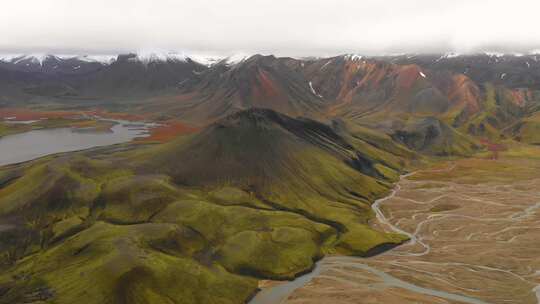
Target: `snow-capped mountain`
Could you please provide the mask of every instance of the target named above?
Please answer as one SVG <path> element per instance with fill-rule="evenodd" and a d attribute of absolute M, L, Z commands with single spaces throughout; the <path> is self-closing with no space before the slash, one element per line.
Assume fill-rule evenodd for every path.
<path fill-rule="evenodd" d="M 170 52 L 148 52 L 145 51 L 141 52 L 133 53 L 133 55 L 128 59 L 132 61 L 137 61 L 142 63 L 147 64 L 158 62 L 166 62 L 170 61 L 175 62 L 186 62 L 189 58 L 188 56 L 182 53 Z"/>
<path fill-rule="evenodd" d="M 76 60 L 91 62 L 96 62 L 104 64 L 109 64 L 113 62 L 117 59 L 118 55 L 84 55 L 80 56 L 79 54 L 79 56 L 75 56 L 65 57 L 67 58 L 78 59 Z"/>
<path fill-rule="evenodd" d="M 193 54 L 188 57 L 193 61 L 206 66 L 209 67 L 218 63 L 222 61 L 224 58 L 223 56 L 207 55 Z"/>
<path fill-rule="evenodd" d="M 94 55 L 62 55 L 40 54 L 9 54 L 7 55 L 0 55 L 0 67 L 13 71 L 28 72 L 39 72 L 47 74 L 74 74 L 87 73 L 98 69 L 115 61 L 116 56 Z"/>
<path fill-rule="evenodd" d="M 472 113 L 477 113 L 481 106 L 481 86 L 487 82 L 517 91 L 508 94 L 520 95 L 521 88 L 540 88 L 540 55 L 460 54 L 453 53 L 426 55 L 418 54 L 373 57 L 353 54 L 324 58 L 299 58 L 241 54 L 229 56 L 214 56 L 176 52 L 147 51 L 128 54 L 110 55 L 0 55 L 0 98 L 12 102 L 54 99 L 102 102 L 113 99 L 134 102 L 155 98 L 160 101 L 143 104 L 164 112 L 188 118 L 213 119 L 246 107 L 261 107 L 275 109 L 293 116 L 320 113 L 327 104 L 333 104 L 336 110 L 358 113 L 374 108 L 382 101 L 387 101 L 388 109 L 397 110 L 421 108 L 426 111 L 443 112 L 450 107 L 461 107 Z M 527 93 L 523 100 L 535 99 L 536 93 Z"/>
<path fill-rule="evenodd" d="M 31 64 L 37 64 L 42 65 L 48 61 L 66 61 L 70 60 L 75 61 L 81 61 L 106 64 L 109 64 L 116 60 L 117 55 L 63 55 L 41 54 L 5 54 L 0 56 L 0 62 L 16 64 L 20 64 L 22 63 L 30 65 Z"/>
<path fill-rule="evenodd" d="M 244 61 L 250 57 L 253 56 L 243 53 L 238 53 L 240 54 L 235 54 L 227 57 L 224 59 L 223 60 L 224 63 L 230 66 L 235 65 Z"/>
<path fill-rule="evenodd" d="M 242 62 L 252 56 L 251 54 L 241 53 L 225 56 L 203 54 L 178 52 L 170 51 L 166 52 L 153 50 L 151 51 L 141 51 L 125 54 L 99 54 L 95 55 L 51 54 L 0 54 L 0 66 L 9 69 L 30 72 L 61 73 L 78 72 L 78 70 L 85 71 L 82 67 L 92 63 L 94 69 L 100 66 L 107 66 L 114 63 L 120 58 L 127 59 L 129 62 L 142 64 L 146 66 L 153 64 L 172 62 L 193 62 L 208 67 L 218 64 L 224 64 L 232 66 Z"/>

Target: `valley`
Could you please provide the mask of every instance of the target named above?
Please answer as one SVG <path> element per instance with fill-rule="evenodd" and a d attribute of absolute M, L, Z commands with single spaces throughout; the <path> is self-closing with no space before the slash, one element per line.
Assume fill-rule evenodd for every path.
<path fill-rule="evenodd" d="M 0 57 L 0 287 L 0 303 L 74 303 L 83 298 L 89 304 L 218 303 L 222 304 L 327 303 L 346 304 L 359 303 L 537 303 L 539 262 L 538 227 L 540 164 L 537 130 L 540 105 L 540 68 L 535 55 L 518 56 L 481 54 L 462 56 L 365 57 L 352 54 L 323 58 L 296 58 L 259 55 L 225 58 L 208 63 L 180 54 L 121 54 L 103 61 L 78 56 Z"/>

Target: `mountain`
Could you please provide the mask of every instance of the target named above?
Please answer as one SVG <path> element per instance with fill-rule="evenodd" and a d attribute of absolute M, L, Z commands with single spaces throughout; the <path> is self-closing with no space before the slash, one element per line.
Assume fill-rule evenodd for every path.
<path fill-rule="evenodd" d="M 538 92 L 535 88 L 536 80 L 529 81 L 525 87 L 515 87 L 516 82 L 500 82 L 493 78 L 483 78 L 478 75 L 487 69 L 483 65 L 492 60 L 496 70 L 504 69 L 505 65 L 511 66 L 518 60 L 525 63 L 529 60 L 533 60 L 535 56 L 523 57 L 508 56 L 504 57 L 482 56 L 429 56 L 363 57 L 356 55 L 345 55 L 329 58 L 307 60 L 299 64 L 292 64 L 296 70 L 302 72 L 315 89 L 326 101 L 330 115 L 356 120 L 364 126 L 377 128 L 393 137 L 398 133 L 410 133 L 403 126 L 419 124 L 423 125 L 427 121 L 434 122 L 441 127 L 440 131 L 450 128 L 455 130 L 451 132 L 436 132 L 440 136 L 454 134 L 453 138 L 460 138 L 461 147 L 474 147 L 473 140 L 467 136 L 489 138 L 496 141 L 505 136 L 502 131 L 538 109 Z M 461 62 L 477 63 L 475 67 L 471 64 L 469 73 L 463 72 L 448 62 L 456 61 Z M 453 153 L 457 151 L 471 151 L 471 149 L 451 149 L 447 151 L 430 151 L 436 154 Z M 531 76 L 538 70 L 531 65 Z M 443 142 L 455 142 L 455 139 L 447 138 Z M 528 74 L 518 70 L 523 76 Z M 433 128 L 440 129 L 431 123 Z"/>
<path fill-rule="evenodd" d="M 244 109 L 255 108 L 269 108 L 293 116 L 321 116 L 323 109 L 323 99 L 314 92 L 304 77 L 285 64 L 284 59 L 271 56 L 254 55 L 248 58 L 244 57 L 224 60 L 203 72 L 199 73 L 181 85 L 177 95 L 168 96 L 166 103 L 156 102 L 143 109 L 151 112 L 164 105 L 168 108 L 170 113 L 187 120 L 211 121 Z"/>
<path fill-rule="evenodd" d="M 283 162 L 297 151 L 301 153 L 313 150 L 330 154 L 335 158 L 373 178 L 385 178 L 384 171 L 377 170 L 383 165 L 397 171 L 402 165 L 398 164 L 396 155 L 385 160 L 378 160 L 378 152 L 355 151 L 353 142 L 347 138 L 349 131 L 344 127 L 336 129 L 340 122 L 335 122 L 336 126 L 324 124 L 314 120 L 305 118 L 293 118 L 269 109 L 249 109 L 232 114 L 212 124 L 194 138 L 187 147 L 183 141 L 180 146 L 173 144 L 168 145 L 169 153 L 163 152 L 155 156 L 164 163 L 169 163 L 170 175 L 176 178 L 180 184 L 192 185 L 200 182 L 213 183 L 223 179 L 233 182 L 239 178 L 249 181 L 244 186 L 257 187 L 267 185 L 268 181 L 257 181 L 258 178 L 290 175 L 296 179 L 301 172 L 294 170 L 287 173 L 270 174 L 269 171 L 283 170 L 287 171 L 295 168 L 295 164 L 287 165 Z M 186 159 L 186 164 L 171 165 L 174 158 Z M 159 160 L 149 162 L 160 168 Z M 307 162 L 303 158 L 290 161 Z M 198 181 L 199 175 L 204 172 L 200 177 L 203 181 Z M 273 183 L 284 181 L 272 180 Z"/>
<path fill-rule="evenodd" d="M 214 303 L 243 303 L 257 290 L 257 279 L 290 279 L 312 268 L 315 261 L 330 252 L 364 256 L 374 254 L 403 242 L 406 237 L 372 230 L 367 222 L 374 216 L 369 204 L 387 193 L 402 171 L 406 160 L 393 153 L 414 153 L 394 144 L 392 154 L 369 143 L 379 135 L 362 136 L 358 129 L 350 134 L 347 126 L 339 122 L 329 125 L 307 119 L 295 119 L 267 109 L 252 109 L 232 114 L 214 123 L 200 133 L 158 146 L 128 145 L 102 148 L 44 158 L 31 162 L 0 168 L 0 219 L 3 224 L 0 231 L 0 303 L 39 302 L 72 303 L 84 297 L 86 303 L 146 303 L 151 302 Z"/>
<path fill-rule="evenodd" d="M 94 73 L 70 79 L 69 82 L 79 91 L 81 96 L 105 98 L 143 98 L 157 93 L 161 94 L 165 91 L 177 88 L 181 83 L 207 67 L 181 55 L 158 56 L 153 54 L 145 56 L 134 54 L 127 54 L 125 55 L 119 55 L 117 59 Z"/>
<path fill-rule="evenodd" d="M 515 139 L 532 137 L 528 135 L 522 136 L 520 130 L 529 130 L 534 124 L 534 118 L 539 107 L 540 69 L 539 54 L 521 55 L 484 53 L 482 54 L 462 55 L 454 54 L 432 55 L 408 55 L 380 58 L 378 59 L 397 64 L 415 64 L 427 69 L 444 73 L 458 73 L 474 84 L 479 107 L 477 113 L 471 116 L 453 115 L 453 121 L 445 120 L 465 133 L 480 137 L 487 137 L 495 140 L 509 136 Z M 508 130 L 515 130 L 509 133 Z"/>
<path fill-rule="evenodd" d="M 86 57 L 45 55 L 13 55 L 11 56 L 5 56 L 0 58 L 0 105 L 9 106 L 21 104 L 27 105 L 34 100 L 42 102 L 51 102 L 57 97 L 77 96 L 77 90 L 72 86 L 66 80 L 77 76 L 95 72 L 105 66 L 105 63 L 92 60 Z"/>
<path fill-rule="evenodd" d="M 0 57 L 0 69 L 33 73 L 40 73 L 53 75 L 55 74 L 60 75 L 65 74 L 69 75 L 78 74 L 83 74 L 95 71 L 113 61 L 112 58 L 103 57 L 81 56 L 39 55 L 12 55 Z"/>
<path fill-rule="evenodd" d="M 465 111 L 469 115 L 477 111 L 479 107 L 479 90 L 475 83 L 464 75 L 441 72 L 434 70 L 424 69 L 415 64 L 399 65 L 375 59 L 351 55 L 307 61 L 304 66 L 303 73 L 313 86 L 331 105 L 331 111 L 335 113 L 344 112 L 351 116 L 365 116 L 375 112 L 411 113 L 430 114 L 438 115 L 452 111 Z"/>
<path fill-rule="evenodd" d="M 59 103 L 64 107 L 115 106 L 116 102 L 124 103 L 142 99 L 176 88 L 178 84 L 207 67 L 183 55 L 173 53 L 162 54 L 150 53 L 148 54 L 126 54 L 115 57 L 107 56 L 85 56 L 25 55 L 6 57 L 0 60 L 0 79 L 5 79 L 0 84 L 3 90 L 0 100 L 4 105 L 13 106 L 21 103 L 44 104 L 50 103 L 54 104 Z M 104 106 L 104 99 L 109 99 Z"/>

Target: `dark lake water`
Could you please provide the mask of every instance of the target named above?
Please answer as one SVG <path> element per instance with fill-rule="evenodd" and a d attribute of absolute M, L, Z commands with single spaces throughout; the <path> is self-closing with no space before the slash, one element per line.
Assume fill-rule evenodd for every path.
<path fill-rule="evenodd" d="M 123 121 L 119 121 L 108 131 L 103 131 L 81 130 L 66 128 L 34 130 L 28 132 L 0 137 L 0 166 L 26 161 L 52 154 L 63 152 L 67 152 L 81 150 L 95 147 L 111 145 L 130 141 L 135 138 L 147 136 L 151 124 L 135 123 L 131 123 Z"/>

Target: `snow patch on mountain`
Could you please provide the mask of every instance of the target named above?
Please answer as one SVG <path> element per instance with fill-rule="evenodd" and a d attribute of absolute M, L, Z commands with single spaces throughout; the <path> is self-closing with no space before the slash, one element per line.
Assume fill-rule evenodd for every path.
<path fill-rule="evenodd" d="M 322 70 L 329 64 L 334 60 L 330 60 L 324 64 L 320 69 Z"/>
<path fill-rule="evenodd" d="M 484 54 L 490 57 L 501 57 L 505 56 L 505 53 L 495 52 L 491 52 L 487 51 L 485 52 L 484 53 Z"/>
<path fill-rule="evenodd" d="M 362 55 L 354 54 L 348 54 L 344 55 L 344 57 L 346 60 L 355 61 L 360 60 L 364 57 Z"/>
<path fill-rule="evenodd" d="M 202 55 L 197 54 L 193 54 L 188 56 L 193 61 L 206 66 L 209 67 L 220 62 L 226 58 L 222 56 Z"/>
<path fill-rule="evenodd" d="M 90 63 L 94 62 L 104 64 L 108 64 L 112 63 L 117 60 L 117 55 L 85 55 L 79 56 L 75 55 L 70 58 L 70 59 L 74 59 L 86 62 L 90 62 Z"/>
<path fill-rule="evenodd" d="M 455 58 L 460 57 L 461 55 L 461 54 L 454 52 L 448 52 L 439 57 L 435 62 L 438 62 L 444 59 Z"/>
<path fill-rule="evenodd" d="M 309 86 L 311 90 L 311 91 L 314 95 L 318 97 L 323 98 L 323 96 L 317 93 L 314 88 L 311 81 L 309 82 Z"/>
<path fill-rule="evenodd" d="M 30 60 L 32 63 L 37 64 L 43 65 L 43 62 L 47 59 L 52 57 L 53 59 L 54 57 L 53 55 L 41 54 L 33 54 L 31 55 L 23 56 L 22 58 L 18 59 L 17 58 L 15 63 L 18 63 L 22 61 Z"/>
<path fill-rule="evenodd" d="M 459 53 L 453 52 L 449 52 L 443 55 L 445 56 L 443 57 L 448 58 L 453 58 L 461 56 L 461 54 Z"/>
<path fill-rule="evenodd" d="M 134 57 L 130 58 L 130 60 L 134 60 L 139 61 L 145 64 L 148 64 L 154 62 L 180 61 L 185 62 L 189 59 L 184 53 L 171 52 L 173 51 L 166 52 L 150 50 L 151 51 L 144 50 L 142 51 L 138 51 Z"/>
<path fill-rule="evenodd" d="M 226 65 L 235 65 L 244 61 L 248 59 L 251 55 L 244 53 L 239 53 L 226 57 L 224 60 Z"/>

